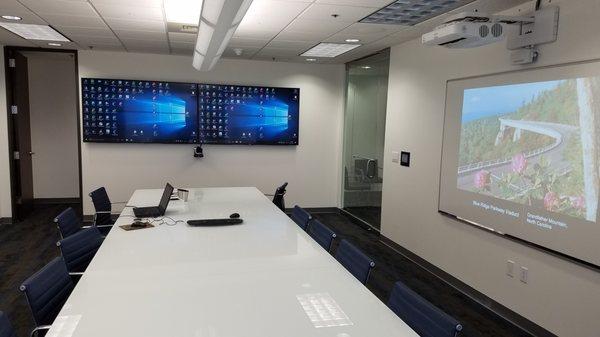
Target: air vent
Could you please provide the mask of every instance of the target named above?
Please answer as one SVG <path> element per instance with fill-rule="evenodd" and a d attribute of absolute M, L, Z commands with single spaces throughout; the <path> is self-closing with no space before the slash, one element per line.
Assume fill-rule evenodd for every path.
<path fill-rule="evenodd" d="M 360 22 L 366 23 L 385 24 L 390 24 L 408 26 L 412 26 L 470 3 L 476 0 L 398 0 L 362 19 Z"/>
<path fill-rule="evenodd" d="M 489 29 L 487 25 L 481 25 L 479 29 L 479 34 L 481 38 L 483 38 L 487 37 L 489 33 Z"/>
<path fill-rule="evenodd" d="M 496 37 L 500 37 L 503 33 L 503 26 L 499 23 L 495 23 L 497 24 L 493 24 L 491 28 L 492 36 Z"/>

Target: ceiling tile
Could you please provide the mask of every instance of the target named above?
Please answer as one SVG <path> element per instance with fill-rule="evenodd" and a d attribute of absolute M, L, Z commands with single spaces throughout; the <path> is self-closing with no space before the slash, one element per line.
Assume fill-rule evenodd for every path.
<path fill-rule="evenodd" d="M 305 19 L 329 21 L 330 20 L 346 22 L 356 22 L 378 10 L 378 7 L 367 7 L 347 6 L 324 4 L 312 4 L 307 10 L 300 15 L 299 19 Z M 335 13 L 339 17 L 332 17 Z"/>
<path fill-rule="evenodd" d="M 270 42 L 266 47 L 267 48 L 286 49 L 299 51 L 299 53 L 308 49 L 315 45 L 315 42 L 305 41 L 292 41 L 284 40 L 277 38 Z"/>
<path fill-rule="evenodd" d="M 321 4 L 325 4 L 342 5 L 351 6 L 374 7 L 381 8 L 388 5 L 395 0 L 317 0 L 314 2 Z"/>
<path fill-rule="evenodd" d="M 243 38 L 233 37 L 229 42 L 228 46 L 230 47 L 239 48 L 261 48 L 265 46 L 269 41 L 270 40 L 262 39 L 255 39 Z"/>
<path fill-rule="evenodd" d="M 280 31 L 275 29 L 269 30 L 262 30 L 247 28 L 241 28 L 243 29 L 238 28 L 234 33 L 233 38 L 250 39 L 269 40 L 276 36 Z"/>
<path fill-rule="evenodd" d="M 162 32 L 145 31 L 129 30 L 114 30 L 115 34 L 121 39 L 132 39 L 143 40 L 162 41 L 162 40 L 166 41 L 167 37 L 166 33 Z"/>
<path fill-rule="evenodd" d="M 133 46 L 135 47 L 126 47 L 129 52 L 141 53 L 162 54 L 169 54 L 169 50 L 168 46 L 158 47 Z"/>
<path fill-rule="evenodd" d="M 36 24 L 45 25 L 48 23 L 30 11 L 26 10 L 25 11 L 5 10 L 0 9 L 0 15 L 11 15 L 18 16 L 22 18 L 22 20 L 18 21 L 19 23 L 30 24 Z M 13 23 L 16 21 L 11 20 L 7 20 L 0 18 L 0 22 L 9 22 Z"/>
<path fill-rule="evenodd" d="M 133 48 L 168 48 L 168 44 L 166 40 L 149 40 L 129 39 L 121 39 L 122 42 L 128 49 Z"/>
<path fill-rule="evenodd" d="M 346 39 L 359 39 L 361 44 L 367 44 L 385 37 L 389 35 L 407 28 L 402 26 L 394 25 L 368 24 L 364 23 L 355 23 L 350 26 L 333 35 L 326 39 L 327 42 L 345 42 Z"/>
<path fill-rule="evenodd" d="M 98 15 L 87 1 L 52 0 L 19 0 L 22 3 L 34 12 L 39 15 L 47 14 L 60 15 L 84 16 L 95 17 Z"/>
<path fill-rule="evenodd" d="M 163 0 L 127 0 L 127 6 L 153 7 L 157 7 L 161 8 L 163 4 Z M 122 5 L 124 0 L 89 0 L 94 6 L 103 4 L 110 5 Z"/>
<path fill-rule="evenodd" d="M 82 36 L 97 37 L 114 38 L 115 35 L 113 33 L 108 27 L 102 28 L 95 28 L 75 27 L 53 26 L 54 30 L 55 29 L 67 37 L 74 35 Z"/>
<path fill-rule="evenodd" d="M 263 1 L 253 2 L 243 19 L 238 28 L 238 31 L 250 30 L 255 31 L 279 31 L 285 27 L 295 18 L 306 9 L 309 5 L 308 3 L 276 1 L 271 0 L 269 1 Z"/>
<path fill-rule="evenodd" d="M 106 18 L 107 24 L 114 30 L 132 30 L 145 31 L 162 32 L 166 33 L 165 23 L 163 21 L 149 20 L 130 20 L 110 18 Z"/>
<path fill-rule="evenodd" d="M 299 55 L 302 51 L 300 50 L 289 49 L 275 48 L 266 47 L 262 49 L 255 55 L 257 56 L 274 57 L 278 58 L 281 57 L 294 57 Z"/>
<path fill-rule="evenodd" d="M 95 17 L 75 16 L 63 15 L 45 14 L 41 15 L 43 19 L 53 26 L 75 27 L 98 28 L 105 28 L 106 25 L 103 20 L 99 17 Z"/>
<path fill-rule="evenodd" d="M 180 42 L 170 41 L 170 46 L 172 49 L 187 50 L 191 52 L 194 50 L 195 44 L 196 43 L 190 43 Z"/>
<path fill-rule="evenodd" d="M 195 43 L 197 38 L 196 34 L 182 33 L 177 33 L 169 32 L 168 34 L 170 42 L 180 42 L 191 43 Z"/>
<path fill-rule="evenodd" d="M 88 36 L 71 35 L 69 38 L 81 45 L 85 46 L 106 45 L 117 46 L 121 46 L 121 42 L 115 37 L 98 37 Z"/>
<path fill-rule="evenodd" d="M 228 58 L 246 59 L 250 58 L 256 54 L 259 50 L 259 48 L 243 48 L 242 50 L 242 54 L 238 56 L 235 52 L 234 50 L 235 48 L 228 47 L 225 51 L 222 56 Z"/>
<path fill-rule="evenodd" d="M 0 10 L 5 11 L 18 11 L 22 12 L 25 11 L 29 11 L 29 10 L 16 0 L 2 0 L 2 2 L 0 2 Z M 10 15 L 10 12 L 6 14 Z"/>
<path fill-rule="evenodd" d="M 321 41 L 326 38 L 333 34 L 325 34 L 322 32 L 303 32 L 289 31 L 285 30 L 278 34 L 276 38 L 278 39 L 290 41 L 303 41 L 308 42 Z"/>
<path fill-rule="evenodd" d="M 163 21 L 163 11 L 161 7 L 139 6 L 124 5 L 122 4 L 118 5 L 108 4 L 97 4 L 95 7 L 99 14 L 104 18 L 111 18 L 131 20 L 152 20 Z"/>
<path fill-rule="evenodd" d="M 314 20 L 304 19 L 296 19 L 286 27 L 285 31 L 310 32 L 321 32 L 325 34 L 331 34 L 340 31 L 352 24 L 347 22 L 331 21 Z"/>

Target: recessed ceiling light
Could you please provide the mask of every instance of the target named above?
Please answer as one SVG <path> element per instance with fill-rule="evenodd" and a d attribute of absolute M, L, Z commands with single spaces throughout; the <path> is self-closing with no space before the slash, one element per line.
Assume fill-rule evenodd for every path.
<path fill-rule="evenodd" d="M 0 22 L 0 26 L 26 39 L 31 40 L 61 41 L 68 42 L 71 41 L 65 37 L 61 34 L 49 26 L 45 25 L 28 24 L 14 23 Z"/>
<path fill-rule="evenodd" d="M 329 43 L 321 43 L 300 55 L 302 56 L 331 58 L 336 57 L 349 51 L 361 46 L 360 44 L 351 44 Z"/>
<path fill-rule="evenodd" d="M 62 44 L 53 42 L 48 43 L 49 46 L 53 46 L 58 47 L 62 46 Z"/>
<path fill-rule="evenodd" d="M 318 60 L 315 58 L 307 58 L 306 61 L 310 62 L 314 62 Z"/>
<path fill-rule="evenodd" d="M 1 16 L 3 19 L 17 21 L 22 20 L 22 18 L 18 16 L 8 15 L 3 15 Z"/>
<path fill-rule="evenodd" d="M 367 69 L 371 69 L 371 66 L 363 66 L 360 68 Z"/>
<path fill-rule="evenodd" d="M 421 0 L 397 0 L 383 8 L 361 20 L 362 23 L 389 24 L 408 26 L 412 26 L 468 4 L 476 0 L 429 0 L 425 1 Z"/>
<path fill-rule="evenodd" d="M 193 25 L 198 25 L 201 13 L 203 1 L 201 0 L 164 0 L 164 6 L 167 22 L 179 23 Z"/>
<path fill-rule="evenodd" d="M 360 42 L 360 40 L 355 38 L 351 38 L 344 40 L 349 43 L 355 43 Z"/>

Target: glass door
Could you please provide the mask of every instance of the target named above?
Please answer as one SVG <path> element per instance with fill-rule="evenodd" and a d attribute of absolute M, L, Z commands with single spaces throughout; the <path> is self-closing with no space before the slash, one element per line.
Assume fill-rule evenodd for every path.
<path fill-rule="evenodd" d="M 342 199 L 343 209 L 356 218 L 376 229 L 380 229 L 383 166 L 389 64 L 389 49 L 374 55 L 346 64 L 347 85 L 344 130 L 343 180 L 342 189 Z"/>

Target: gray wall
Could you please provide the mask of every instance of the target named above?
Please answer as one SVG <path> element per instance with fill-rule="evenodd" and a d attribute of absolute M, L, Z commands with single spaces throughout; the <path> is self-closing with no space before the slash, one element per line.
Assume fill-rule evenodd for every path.
<path fill-rule="evenodd" d="M 32 156 L 34 191 L 34 198 L 79 198 L 79 177 L 77 123 L 77 102 L 75 62 L 71 54 L 61 53 L 29 52 L 25 54 L 28 58 L 32 152 L 36 153 Z"/>
<path fill-rule="evenodd" d="M 382 230 L 386 236 L 495 300 L 560 336 L 600 336 L 600 322 L 597 317 L 600 310 L 600 273 L 447 218 L 437 213 L 446 80 L 518 69 L 510 64 L 504 42 L 476 49 L 456 50 L 426 47 L 417 39 L 392 48 L 387 114 L 383 198 Z M 559 42 L 541 47 L 541 58 L 536 66 L 600 58 L 600 21 L 596 19 L 600 10 L 600 2 L 596 0 L 556 0 L 551 3 L 561 7 Z M 521 283 L 518 278 L 511 278 L 505 275 L 507 259 L 515 261 L 517 265 L 529 267 L 529 284 Z M 412 152 L 412 165 L 409 169 L 391 162 L 391 151 L 407 150 Z"/>
<path fill-rule="evenodd" d="M 276 187 L 284 181 L 290 182 L 286 201 L 290 207 L 296 204 L 308 207 L 338 206 L 341 159 L 341 129 L 343 112 L 344 65 L 322 65 L 255 61 L 221 60 L 212 72 L 198 72 L 191 67 L 191 57 L 182 56 L 81 51 L 79 58 L 79 73 L 81 77 L 97 77 L 206 83 L 217 83 L 293 87 L 301 89 L 299 146 L 246 146 L 220 145 L 204 146 L 206 157 L 200 160 L 193 158 L 193 146 L 186 145 L 136 144 L 111 144 L 83 143 L 82 148 L 83 188 L 84 194 L 99 186 L 106 186 L 112 201 L 126 201 L 133 191 L 140 188 L 162 188 L 167 180 L 179 187 L 240 186 L 255 186 L 267 193 L 273 193 Z M 84 200 L 84 214 L 91 214 L 93 208 L 87 196 Z"/>

